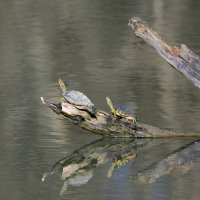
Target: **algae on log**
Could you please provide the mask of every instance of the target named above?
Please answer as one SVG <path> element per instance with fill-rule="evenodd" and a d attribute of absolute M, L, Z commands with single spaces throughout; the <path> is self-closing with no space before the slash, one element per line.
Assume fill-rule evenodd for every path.
<path fill-rule="evenodd" d="M 138 17 L 134 17 L 130 19 L 128 24 L 133 30 L 136 35 L 137 36 L 141 38 L 148 44 L 155 49 L 157 53 L 161 56 L 169 63 L 180 72 L 190 80 L 194 85 L 200 89 L 200 57 L 198 56 L 189 49 L 185 44 L 181 44 L 181 47 L 179 48 L 175 46 L 171 46 L 161 39 L 161 37 L 147 25 L 147 23 L 143 21 L 139 18 Z"/>
<path fill-rule="evenodd" d="M 80 110 L 73 105 L 67 102 L 63 103 L 52 103 L 48 101 L 41 97 L 42 103 L 47 106 L 51 109 L 57 114 L 71 121 L 75 124 L 80 126 L 82 128 L 92 132 L 98 134 L 105 136 L 116 137 L 127 137 L 142 138 L 146 138 L 177 137 L 200 137 L 200 133 L 180 133 L 163 129 L 143 123 L 137 122 L 137 128 L 133 128 L 132 121 L 123 118 L 115 120 L 113 120 L 110 114 L 106 112 L 97 109 L 95 116 L 90 116 L 86 111 Z"/>

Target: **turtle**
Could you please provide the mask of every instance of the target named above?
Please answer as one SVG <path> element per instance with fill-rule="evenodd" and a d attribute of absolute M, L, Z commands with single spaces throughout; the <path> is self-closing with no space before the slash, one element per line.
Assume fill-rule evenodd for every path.
<path fill-rule="evenodd" d="M 79 91 L 75 90 L 67 90 L 67 84 L 61 79 L 59 79 L 59 84 L 63 92 L 63 96 L 65 100 L 69 103 L 73 105 L 77 108 L 81 110 L 87 111 L 91 116 L 95 115 L 96 109 L 94 105 L 88 97 L 84 94 Z M 62 100 L 63 102 L 63 99 Z"/>
<path fill-rule="evenodd" d="M 113 101 L 108 97 L 106 97 L 106 99 L 107 103 L 111 110 L 111 112 L 113 115 L 113 119 L 116 120 L 118 118 L 124 118 L 130 120 L 132 120 L 134 125 L 134 127 L 136 127 L 137 117 L 136 119 L 134 111 L 130 108 L 122 105 L 116 106 L 113 105 Z"/>

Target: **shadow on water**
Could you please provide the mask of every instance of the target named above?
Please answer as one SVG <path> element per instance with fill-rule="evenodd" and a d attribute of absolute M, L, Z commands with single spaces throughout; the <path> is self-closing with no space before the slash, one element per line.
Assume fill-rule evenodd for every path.
<path fill-rule="evenodd" d="M 136 161 L 138 156 L 143 153 L 143 150 L 148 149 L 148 151 L 154 147 L 166 143 L 166 140 L 160 139 L 136 139 L 124 138 L 126 139 L 118 138 L 102 138 L 104 139 L 97 140 L 80 148 L 72 153 L 72 154 L 65 157 L 60 160 L 53 165 L 50 171 L 44 173 L 41 181 L 45 181 L 47 177 L 57 173 L 60 177 L 63 183 L 63 184 L 60 190 L 60 197 L 66 192 L 69 185 L 74 186 L 79 186 L 85 184 L 87 184 L 90 179 L 93 178 L 95 168 L 102 166 L 109 162 L 112 162 L 107 172 L 107 178 L 110 178 L 115 170 L 131 162 Z M 195 162 L 199 162 L 200 150 L 200 140 L 190 140 L 185 144 L 158 161 L 152 163 L 144 169 L 140 169 L 132 174 L 133 181 L 141 183 L 152 183 L 156 181 L 159 177 L 170 174 L 176 171 L 183 173 L 185 173 L 193 167 Z M 169 139 L 167 142 L 170 143 L 174 139 Z"/>

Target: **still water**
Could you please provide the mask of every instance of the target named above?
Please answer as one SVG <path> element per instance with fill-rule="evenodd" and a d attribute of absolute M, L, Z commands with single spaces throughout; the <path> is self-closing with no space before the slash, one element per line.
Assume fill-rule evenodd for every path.
<path fill-rule="evenodd" d="M 124 104 L 134 107 L 140 121 L 164 128 L 168 128 L 180 131 L 200 131 L 200 91 L 196 88 L 184 77 L 171 67 L 148 46 L 135 36 L 127 25 L 129 19 L 133 16 L 138 16 L 145 20 L 168 42 L 175 45 L 186 44 L 196 53 L 200 56 L 200 2 L 185 0 L 168 1 L 160 0 L 145 1 L 127 0 L 123 1 L 71 0 L 44 0 L 40 1 L 12 0 L 8 1 L 0 1 L 0 107 L 1 110 L 0 121 L 0 199 L 18 200 L 75 199 L 155 199 L 198 200 L 200 195 L 200 147 L 199 142 L 192 139 L 154 140 L 124 140 L 120 142 L 114 139 L 109 142 L 97 136 L 83 130 L 58 116 L 50 110 L 41 105 L 40 95 L 57 102 L 61 94 L 57 81 L 59 77 L 64 79 L 74 88 L 83 92 L 88 95 L 98 108 L 108 111 L 104 96 L 110 96 L 119 104 Z M 81 154 L 91 155 L 89 149 L 96 151 L 101 164 L 92 166 L 78 175 L 66 180 L 61 180 L 62 173 L 57 172 L 41 181 L 43 173 L 50 170 L 55 163 L 69 155 L 73 158 L 76 150 Z M 109 144 L 129 146 L 126 150 L 129 159 L 121 160 L 121 164 L 117 164 L 114 160 L 115 155 L 121 156 L 124 152 L 114 151 Z"/>

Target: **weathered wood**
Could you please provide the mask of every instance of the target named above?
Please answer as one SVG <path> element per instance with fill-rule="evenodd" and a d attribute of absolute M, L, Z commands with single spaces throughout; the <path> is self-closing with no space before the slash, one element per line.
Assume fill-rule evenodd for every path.
<path fill-rule="evenodd" d="M 200 89 L 200 57 L 199 57 L 189 49 L 186 45 L 182 44 L 180 48 L 179 48 L 175 46 L 171 46 L 164 41 L 159 37 L 157 33 L 150 28 L 149 27 L 146 22 L 142 21 L 141 19 L 137 17 L 133 17 L 133 18 L 129 20 L 129 24 L 128 24 L 133 30 L 136 35 L 141 38 L 149 45 L 154 48 L 159 55 L 160 55 L 169 63 L 175 68 L 189 79 L 194 85 Z"/>
<path fill-rule="evenodd" d="M 124 119 L 113 120 L 110 114 L 104 111 L 97 110 L 95 116 L 91 116 L 85 111 L 77 109 L 74 105 L 67 103 L 52 103 L 47 101 L 43 98 L 41 98 L 43 104 L 47 106 L 51 109 L 57 114 L 71 121 L 75 124 L 80 126 L 82 128 L 92 132 L 98 134 L 105 136 L 116 137 L 126 137 L 143 138 L 176 137 L 200 137 L 200 133 L 180 133 L 163 129 L 143 123 L 137 122 L 137 128 L 133 128 L 132 121 Z"/>

